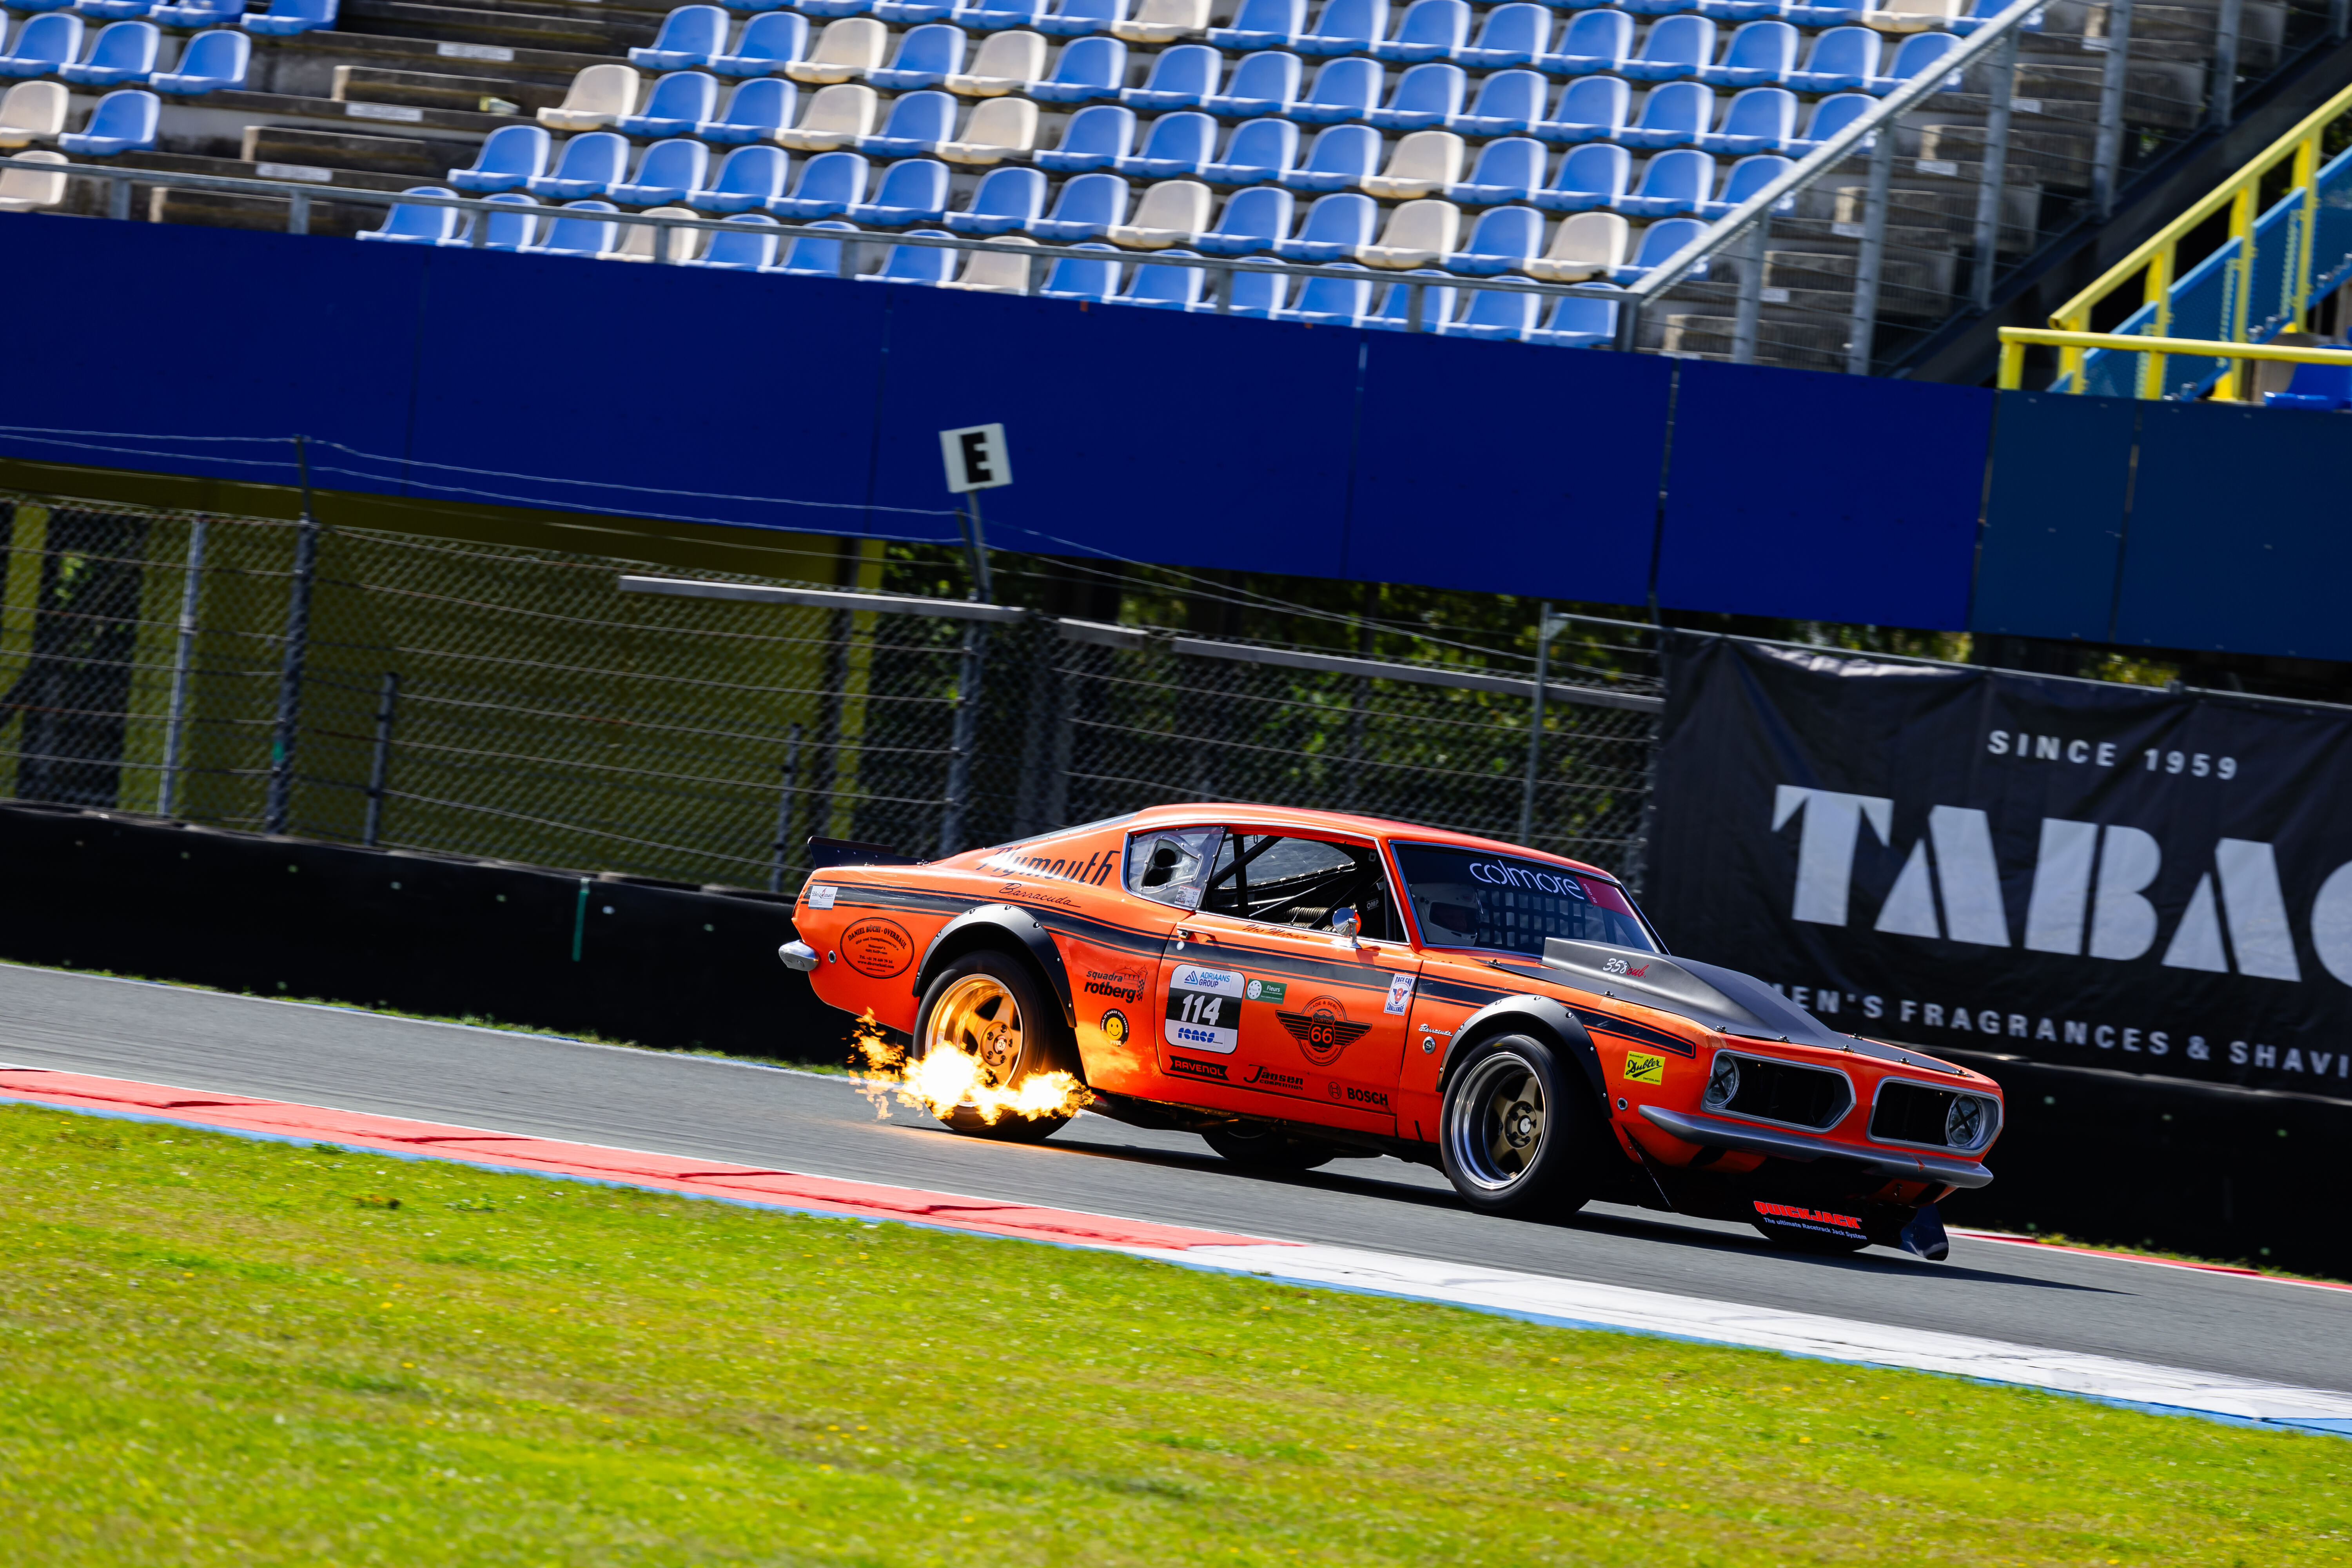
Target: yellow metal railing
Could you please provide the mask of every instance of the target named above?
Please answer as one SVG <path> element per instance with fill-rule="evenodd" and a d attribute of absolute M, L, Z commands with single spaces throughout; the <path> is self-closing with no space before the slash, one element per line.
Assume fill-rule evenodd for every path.
<path fill-rule="evenodd" d="M 2183 237 L 2226 205 L 2229 209 L 2229 232 L 2238 249 L 2231 263 L 2229 344 L 2243 344 L 2247 327 L 2247 306 L 2255 275 L 2255 237 L 2260 186 L 2264 177 L 2283 162 L 2293 159 L 2291 195 L 2301 196 L 2300 221 L 2294 225 L 2287 272 L 2293 289 L 2292 329 L 2300 329 L 2308 308 L 2323 139 L 2330 124 L 2352 110 L 2352 87 L 2328 100 L 2252 161 L 2161 229 L 2051 315 L 2051 329 L 2068 338 L 2110 338 L 2087 331 L 2093 309 L 2138 275 L 2143 277 L 2142 302 L 2153 310 L 2147 335 L 2060 344 L 2060 377 L 2071 391 L 2083 391 L 2086 348 L 2118 348 L 2142 353 L 2135 392 L 2139 398 L 2161 396 L 2164 353 L 2148 348 L 2170 331 L 2172 289 L 2179 276 L 2178 250 Z M 2234 365 L 2213 391 L 2217 399 L 2236 397 L 2238 374 Z M 2004 329 L 2001 386 L 2011 387 L 2010 362 L 2017 351 Z M 2287 356 L 2235 353 L 2222 357 L 2242 360 Z"/>
<path fill-rule="evenodd" d="M 2078 357 L 2084 350 L 2100 349 L 2142 353 L 2156 361 L 2171 354 L 2239 361 L 2257 360 L 2340 364 L 2352 361 L 2352 351 L 2324 346 L 2264 344 L 2035 328 L 2002 328 L 1998 385 L 2004 391 L 2021 388 L 2025 348 L 2030 345 L 2055 346 Z"/>

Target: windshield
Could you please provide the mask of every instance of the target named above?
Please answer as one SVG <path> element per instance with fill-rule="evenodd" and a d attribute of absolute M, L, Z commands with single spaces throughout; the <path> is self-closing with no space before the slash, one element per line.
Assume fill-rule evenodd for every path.
<path fill-rule="evenodd" d="M 1427 945 L 1485 948 L 1541 956 L 1547 938 L 1558 937 L 1601 942 L 1643 951 L 1655 951 L 1655 943 L 1621 889 L 1608 880 L 1535 860 L 1456 848 L 1399 843 L 1392 846 L 1423 941 Z"/>

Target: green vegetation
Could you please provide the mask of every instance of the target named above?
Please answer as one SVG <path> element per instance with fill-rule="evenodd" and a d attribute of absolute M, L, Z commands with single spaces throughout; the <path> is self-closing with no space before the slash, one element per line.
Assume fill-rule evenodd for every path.
<path fill-rule="evenodd" d="M 1578 1332 L 1383 1299 L 1320 1293 L 1082 1251 L 740 1209 L 710 1203 L 12 1107 L 0 1121 L 0 1561 L 31 1563 L 2324 1563 L 2352 1556 L 2342 1441 L 2147 1415 L 2030 1393 L 1618 1335 Z"/>

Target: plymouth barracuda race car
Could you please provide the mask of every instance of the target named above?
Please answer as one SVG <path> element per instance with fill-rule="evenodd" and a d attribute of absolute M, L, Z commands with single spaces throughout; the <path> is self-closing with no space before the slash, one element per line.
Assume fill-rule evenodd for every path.
<path fill-rule="evenodd" d="M 933 1109 L 959 1131 L 1018 1140 L 1047 1136 L 1081 1106 L 1139 1126 L 1195 1131 L 1229 1161 L 1301 1170 L 1342 1156 L 1388 1154 L 1440 1166 L 1465 1205 L 1479 1211 L 1553 1217 L 1599 1199 L 1748 1223 L 1782 1243 L 1840 1252 L 1879 1243 L 1940 1258 L 1947 1245 L 1934 1205 L 1952 1191 L 1990 1183 L 1983 1158 L 2003 1125 L 2001 1091 L 1987 1078 L 1914 1050 L 1833 1031 L 1772 987 L 1745 974 L 1668 953 L 1622 885 L 1607 872 L 1552 855 L 1452 832 L 1337 814 L 1244 805 L 1164 806 L 922 864 L 873 847 L 812 839 L 817 868 L 800 894 L 784 962 L 807 973 L 823 1001 L 908 1037 L 913 1063 L 952 1049 L 976 1059 L 975 1085 L 1006 1090 L 1066 1073 L 1071 1094 L 1032 1098 L 1022 1115 L 971 1098 Z"/>

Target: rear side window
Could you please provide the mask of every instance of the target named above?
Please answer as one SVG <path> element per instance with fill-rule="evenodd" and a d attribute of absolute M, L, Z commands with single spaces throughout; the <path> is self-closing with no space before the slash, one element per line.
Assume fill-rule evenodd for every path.
<path fill-rule="evenodd" d="M 1128 840 L 1125 883 L 1129 891 L 1142 898 L 1184 909 L 1197 908 L 1201 899 L 1201 880 L 1224 831 L 1221 827 L 1172 827 L 1133 834 Z"/>
<path fill-rule="evenodd" d="M 1656 950 L 1654 942 L 1622 891 L 1611 881 L 1535 860 L 1444 847 L 1393 845 L 1424 944 L 1434 946 L 1492 949 L 1540 956 L 1547 938 L 1557 937 L 1601 942 L 1647 952 Z"/>
<path fill-rule="evenodd" d="M 1204 910 L 1310 931 L 1330 931 L 1336 910 L 1356 909 L 1363 936 L 1377 940 L 1402 940 L 1401 925 L 1377 852 L 1370 847 L 1240 830 L 1227 834 L 1221 846 L 1200 907 Z"/>

